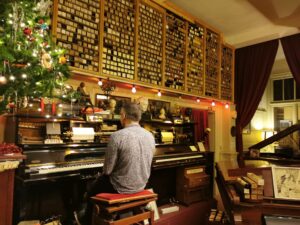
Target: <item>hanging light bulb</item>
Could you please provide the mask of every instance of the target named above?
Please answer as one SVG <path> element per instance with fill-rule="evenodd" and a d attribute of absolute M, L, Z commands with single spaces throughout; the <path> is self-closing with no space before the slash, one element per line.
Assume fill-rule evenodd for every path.
<path fill-rule="evenodd" d="M 27 74 L 23 73 L 22 76 L 23 79 L 26 79 L 27 78 Z"/>
<path fill-rule="evenodd" d="M 160 96 L 161 98 L 162 94 L 160 90 L 159 89 L 157 94 L 159 98 Z"/>
<path fill-rule="evenodd" d="M 134 84 L 132 87 L 132 91 L 131 89 L 132 93 L 136 93 L 137 89 L 136 91 L 136 88 Z"/>
<path fill-rule="evenodd" d="M 196 99 L 197 103 L 200 103 L 200 99 L 198 98 Z"/>
<path fill-rule="evenodd" d="M 215 101 L 212 101 L 211 105 L 212 107 L 216 106 L 216 105 Z"/>
<path fill-rule="evenodd" d="M 227 109 L 229 109 L 229 104 L 227 102 L 225 105 L 226 110 Z"/>
<path fill-rule="evenodd" d="M 98 84 L 100 86 L 104 85 L 103 84 L 101 77 L 100 79 L 99 77 Z"/>

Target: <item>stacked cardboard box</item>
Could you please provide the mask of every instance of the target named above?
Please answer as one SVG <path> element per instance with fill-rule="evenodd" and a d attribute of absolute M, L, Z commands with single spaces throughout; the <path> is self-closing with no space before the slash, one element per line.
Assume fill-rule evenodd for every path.
<path fill-rule="evenodd" d="M 264 180 L 262 177 L 257 175 L 253 173 L 247 173 L 247 176 L 237 177 L 239 178 L 236 179 L 235 186 L 242 199 L 243 200 L 248 201 L 246 200 L 251 200 L 258 201 L 263 200 Z"/>
<path fill-rule="evenodd" d="M 228 224 L 228 220 L 224 211 L 219 210 L 215 209 L 211 209 L 211 212 L 209 218 L 209 222 L 212 222 L 210 223 L 208 224 Z"/>

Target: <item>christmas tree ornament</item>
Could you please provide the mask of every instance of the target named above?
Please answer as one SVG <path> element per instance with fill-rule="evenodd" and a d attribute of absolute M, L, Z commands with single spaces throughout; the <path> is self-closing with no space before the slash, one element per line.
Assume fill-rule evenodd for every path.
<path fill-rule="evenodd" d="M 39 19 L 38 22 L 40 24 L 44 24 L 44 20 L 43 19 Z"/>
<path fill-rule="evenodd" d="M 35 8 L 36 11 L 40 12 L 40 15 L 43 16 L 48 16 L 50 13 L 50 11 L 52 7 L 51 8 L 52 4 L 52 0 L 40 0 L 42 1 L 38 2 Z"/>
<path fill-rule="evenodd" d="M 29 39 L 30 42 L 34 42 L 36 39 L 34 37 L 30 36 Z"/>
<path fill-rule="evenodd" d="M 0 85 L 6 84 L 7 82 L 7 81 L 6 77 L 2 74 L 0 76 Z"/>
<path fill-rule="evenodd" d="M 13 3 L 12 4 L 12 13 L 9 14 L 9 15 L 11 18 L 11 23 L 13 32 L 12 35 L 12 40 L 15 42 L 17 39 L 17 35 L 19 31 L 24 20 L 24 10 L 21 5 L 19 5 L 17 1 Z"/>
<path fill-rule="evenodd" d="M 17 50 L 20 51 L 21 51 L 21 44 L 19 42 L 17 45 Z"/>
<path fill-rule="evenodd" d="M 68 61 L 67 60 L 65 56 L 60 56 L 59 58 L 59 62 L 60 64 L 64 64 Z"/>
<path fill-rule="evenodd" d="M 28 27 L 26 27 L 25 29 L 24 27 L 23 33 L 28 36 L 32 34 L 32 30 Z"/>
<path fill-rule="evenodd" d="M 40 26 L 42 30 L 47 30 L 48 29 L 48 25 L 45 23 Z"/>
<path fill-rule="evenodd" d="M 43 68 L 50 69 L 52 68 L 52 59 L 49 53 L 48 53 L 44 50 L 42 50 L 41 59 L 41 64 Z"/>

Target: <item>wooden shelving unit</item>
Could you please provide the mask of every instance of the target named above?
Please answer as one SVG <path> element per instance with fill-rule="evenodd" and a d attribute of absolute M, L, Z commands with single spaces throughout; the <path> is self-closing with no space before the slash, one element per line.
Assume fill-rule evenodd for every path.
<path fill-rule="evenodd" d="M 165 87 L 166 87 L 178 90 L 184 90 L 184 84 L 185 86 L 184 79 L 185 53 L 186 31 L 185 23 L 184 19 L 169 11 L 167 11 L 166 20 L 166 38 L 165 45 L 166 51 L 165 58 L 166 62 L 165 69 Z"/>
<path fill-rule="evenodd" d="M 52 32 L 58 45 L 66 49 L 71 69 L 75 74 L 90 75 L 102 77 L 108 77 L 115 80 L 165 90 L 172 92 L 226 101 L 233 101 L 234 71 L 234 48 L 224 43 L 220 32 L 188 14 L 168 1 L 144 0 L 91 0 L 87 1 L 81 0 L 54 0 Z"/>
<path fill-rule="evenodd" d="M 233 82 L 234 76 L 233 78 L 234 70 L 234 49 L 228 45 L 222 44 L 221 53 L 221 99 L 224 100 L 233 101 Z"/>
<path fill-rule="evenodd" d="M 102 70 L 103 74 L 111 76 L 125 78 L 133 80 L 134 78 L 135 42 L 135 5 L 136 5 L 134 0 L 106 0 L 104 8 L 104 16 L 103 53 L 102 58 L 103 62 L 103 66 Z"/>
<path fill-rule="evenodd" d="M 204 27 L 193 24 L 188 22 L 188 30 L 187 53 L 187 91 L 193 93 L 200 95 L 203 95 L 204 79 L 204 43 L 205 45 L 204 36 L 204 31 L 205 33 Z"/>
<path fill-rule="evenodd" d="M 163 10 L 140 1 L 139 8 L 138 33 L 138 67 L 137 77 L 138 81 L 143 82 L 154 85 L 162 86 L 163 54 L 163 32 L 164 12 Z"/>
<path fill-rule="evenodd" d="M 60 0 L 55 0 L 57 12 L 53 15 L 57 15 L 55 27 L 56 37 L 56 43 L 60 46 L 68 51 L 69 66 L 92 72 L 99 72 L 99 34 L 100 12 L 100 2 L 96 0 L 92 0 L 87 3 L 84 1 Z"/>
<path fill-rule="evenodd" d="M 219 61 L 220 53 L 220 35 L 209 29 L 207 29 L 206 32 L 206 52 L 205 79 L 205 96 L 211 97 L 214 98 L 219 98 L 219 84 L 220 72 L 219 68 L 220 60 Z"/>

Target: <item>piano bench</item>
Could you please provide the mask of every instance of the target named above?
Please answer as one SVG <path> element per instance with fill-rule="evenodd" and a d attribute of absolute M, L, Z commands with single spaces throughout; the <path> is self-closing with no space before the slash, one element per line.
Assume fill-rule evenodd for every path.
<path fill-rule="evenodd" d="M 93 212 L 92 225 L 128 225 L 137 223 L 148 219 L 150 225 L 154 223 L 154 212 L 147 209 L 146 210 L 146 206 L 149 202 L 157 200 L 157 194 L 150 192 L 152 191 L 144 190 L 138 193 L 130 194 L 123 194 L 105 193 L 101 193 L 91 198 L 94 205 Z"/>

